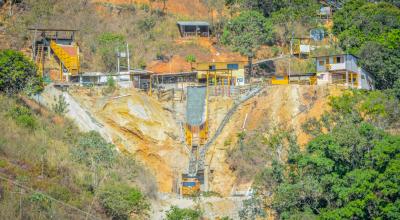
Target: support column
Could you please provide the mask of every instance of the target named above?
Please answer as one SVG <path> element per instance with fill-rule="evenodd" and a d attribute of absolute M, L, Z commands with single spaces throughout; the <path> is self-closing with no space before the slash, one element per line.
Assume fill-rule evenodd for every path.
<path fill-rule="evenodd" d="M 214 85 L 215 95 L 219 94 L 216 92 L 218 92 L 217 89 L 217 82 L 216 71 L 214 74 Z"/>
<path fill-rule="evenodd" d="M 350 74 L 351 88 L 354 88 L 353 75 L 353 73 Z"/>
<path fill-rule="evenodd" d="M 62 64 L 60 60 L 60 81 L 64 80 L 63 79 L 63 75 Z"/>
<path fill-rule="evenodd" d="M 346 71 L 346 76 L 345 74 L 346 79 L 345 80 L 345 85 L 347 89 L 349 85 L 348 80 L 348 74 L 349 76 L 348 71 Z"/>

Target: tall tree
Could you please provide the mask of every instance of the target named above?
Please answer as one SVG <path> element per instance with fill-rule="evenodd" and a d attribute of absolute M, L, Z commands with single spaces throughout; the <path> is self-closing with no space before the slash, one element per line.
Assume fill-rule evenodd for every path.
<path fill-rule="evenodd" d="M 252 74 L 252 60 L 260 46 L 269 42 L 273 41 L 273 35 L 272 24 L 269 19 L 266 19 L 260 12 L 254 11 L 245 11 L 238 16 L 232 19 L 225 27 L 222 37 L 222 42 L 227 45 L 230 45 L 234 51 L 241 53 L 243 55 L 248 57 L 249 67 L 249 71 L 250 77 Z"/>

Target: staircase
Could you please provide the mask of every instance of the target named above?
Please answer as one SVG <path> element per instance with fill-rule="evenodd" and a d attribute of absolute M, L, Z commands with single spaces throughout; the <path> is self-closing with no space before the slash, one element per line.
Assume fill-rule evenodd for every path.
<path fill-rule="evenodd" d="M 76 75 L 78 74 L 80 69 L 80 65 L 78 47 L 76 46 L 64 45 L 60 45 L 55 42 L 56 41 L 51 41 L 50 43 L 50 47 L 54 54 L 59 60 L 60 61 L 67 72 L 73 74 L 71 75 Z"/>
<path fill-rule="evenodd" d="M 41 45 L 41 44 L 37 46 L 35 59 L 35 63 L 37 66 L 38 70 L 37 72 L 40 77 L 43 77 L 43 69 L 44 53 L 44 45 Z"/>

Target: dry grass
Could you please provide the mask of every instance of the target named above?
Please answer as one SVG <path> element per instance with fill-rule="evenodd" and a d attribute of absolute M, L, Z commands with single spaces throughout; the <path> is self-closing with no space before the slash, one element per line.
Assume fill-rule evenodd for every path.
<path fill-rule="evenodd" d="M 15 100 L 16 99 L 0 96 L 0 119 L 2 123 L 0 127 L 0 175 L 27 186 L 45 193 L 64 202 L 90 212 L 100 218 L 106 218 L 96 196 L 97 188 L 104 184 L 113 183 L 121 183 L 140 188 L 148 196 L 155 197 L 156 185 L 153 177 L 130 157 L 118 154 L 116 161 L 112 165 L 96 169 L 76 161 L 71 153 L 81 135 L 77 128 L 68 120 L 64 120 L 63 124 L 57 125 L 52 122 L 52 116 L 45 117 L 32 113 L 30 117 L 36 122 L 34 127 L 27 127 L 14 118 L 10 117 L 10 111 L 22 105 Z M 0 219 L 16 219 L 22 214 L 24 218 L 39 219 L 48 219 L 50 215 L 63 219 L 78 219 L 82 218 L 82 213 L 72 211 L 65 206 L 43 200 L 35 202 L 34 194 L 25 190 L 19 195 L 21 189 L 10 182 L 0 181 Z M 98 185 L 92 183 L 97 179 Z M 23 210 L 18 209 L 23 206 Z"/>

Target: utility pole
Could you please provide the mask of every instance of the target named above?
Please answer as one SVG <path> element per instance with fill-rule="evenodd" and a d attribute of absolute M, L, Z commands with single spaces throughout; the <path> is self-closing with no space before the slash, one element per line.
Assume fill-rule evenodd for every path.
<path fill-rule="evenodd" d="M 120 70 L 120 55 L 119 48 L 117 48 L 117 66 L 116 71 L 119 76 Z"/>
<path fill-rule="evenodd" d="M 290 49 L 289 64 L 288 79 L 288 84 L 290 84 L 291 70 L 291 61 L 293 53 L 293 38 L 294 32 L 292 32 L 292 34 L 290 42 Z"/>
<path fill-rule="evenodd" d="M 129 49 L 129 45 L 127 42 L 126 46 L 127 60 L 128 75 L 130 75 L 130 56 Z"/>

